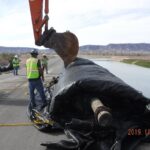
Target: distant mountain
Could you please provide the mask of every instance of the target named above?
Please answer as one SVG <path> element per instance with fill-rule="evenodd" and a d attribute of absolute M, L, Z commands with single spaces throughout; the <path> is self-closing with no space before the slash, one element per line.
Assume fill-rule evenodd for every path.
<path fill-rule="evenodd" d="M 150 43 L 132 43 L 134 44 L 128 43 L 124 43 L 126 44 L 116 44 L 100 45 L 88 45 L 80 46 L 80 52 L 87 53 L 150 53 Z M 8 47 L 0 46 L 0 53 L 28 53 L 34 48 L 26 47 Z M 42 52 L 43 53 L 52 53 L 55 52 L 51 49 L 40 49 L 38 50 Z"/>
<path fill-rule="evenodd" d="M 8 47 L 0 46 L 0 53 L 12 53 L 19 54 L 24 53 L 28 53 L 33 49 L 35 48 L 27 47 Z M 51 52 L 53 51 L 50 49 L 40 49 L 38 50 L 44 53 Z"/>
<path fill-rule="evenodd" d="M 0 46 L 0 53 L 26 53 L 32 50 L 34 48 L 22 47 L 8 47 Z"/>
<path fill-rule="evenodd" d="M 133 44 L 129 43 L 124 43 L 126 44 L 116 44 L 100 45 L 88 45 L 80 46 L 80 51 L 83 52 L 114 52 L 118 53 L 116 52 L 125 53 L 150 53 L 150 44 L 148 43 L 137 43 Z"/>

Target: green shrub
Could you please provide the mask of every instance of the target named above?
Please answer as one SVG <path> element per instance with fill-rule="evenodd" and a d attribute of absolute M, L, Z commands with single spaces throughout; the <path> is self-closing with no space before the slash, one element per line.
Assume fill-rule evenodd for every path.
<path fill-rule="evenodd" d="M 148 68 L 150 68 L 150 60 L 146 60 L 134 59 L 124 59 L 122 62 L 130 64 L 134 64 L 140 66 Z"/>

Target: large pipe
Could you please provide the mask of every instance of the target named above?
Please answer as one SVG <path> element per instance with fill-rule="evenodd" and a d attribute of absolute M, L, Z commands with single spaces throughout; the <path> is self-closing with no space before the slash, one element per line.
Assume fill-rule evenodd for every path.
<path fill-rule="evenodd" d="M 98 121 L 99 125 L 105 127 L 111 125 L 112 117 L 111 112 L 110 114 L 110 109 L 108 107 L 104 106 L 102 102 L 97 98 L 93 98 L 91 101 L 91 107 L 93 111 L 97 121 Z"/>

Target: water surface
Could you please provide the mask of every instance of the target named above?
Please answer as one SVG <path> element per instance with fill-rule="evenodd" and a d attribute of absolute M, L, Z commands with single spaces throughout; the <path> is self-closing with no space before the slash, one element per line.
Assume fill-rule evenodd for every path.
<path fill-rule="evenodd" d="M 121 62 L 106 60 L 102 60 L 98 59 L 100 60 L 94 60 L 95 63 L 104 67 L 114 74 L 120 78 L 125 82 L 139 91 L 143 93 L 146 97 L 150 98 L 150 69 L 130 64 L 126 64 Z"/>

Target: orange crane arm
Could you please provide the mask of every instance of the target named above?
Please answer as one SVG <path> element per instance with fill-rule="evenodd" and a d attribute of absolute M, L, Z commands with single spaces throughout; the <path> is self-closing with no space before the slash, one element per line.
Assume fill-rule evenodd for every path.
<path fill-rule="evenodd" d="M 49 8 L 49 0 L 29 0 L 30 9 L 32 22 L 33 29 L 35 42 L 36 45 L 40 46 L 42 45 L 40 39 L 41 41 L 41 37 L 44 31 L 47 31 L 48 29 L 48 24 L 49 16 L 48 18 Z M 43 6 L 45 2 L 45 10 L 43 11 Z M 42 29 L 45 25 L 45 28 L 43 32 L 42 31 Z M 45 15 L 43 18 L 43 12 L 45 13 Z"/>

